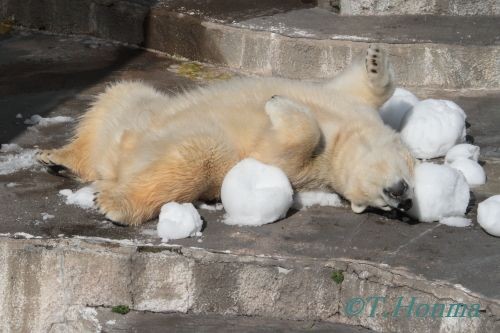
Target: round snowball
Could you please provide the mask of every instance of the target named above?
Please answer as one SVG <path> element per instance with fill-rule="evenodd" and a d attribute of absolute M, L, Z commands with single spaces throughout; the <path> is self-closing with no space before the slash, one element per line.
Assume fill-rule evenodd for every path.
<path fill-rule="evenodd" d="M 401 122 L 406 114 L 413 106 L 419 102 L 419 100 L 414 94 L 407 90 L 400 88 L 396 88 L 393 95 L 387 101 L 380 109 L 380 114 L 385 124 L 393 128 L 394 130 L 398 131 L 400 130 Z"/>
<path fill-rule="evenodd" d="M 175 202 L 171 202 L 162 206 L 157 227 L 158 234 L 162 239 L 162 241 L 167 241 L 173 239 L 180 239 L 192 236 L 196 236 L 201 230 L 203 223 L 198 212 L 191 203 L 180 204 Z"/>
<path fill-rule="evenodd" d="M 484 170 L 480 164 L 473 160 L 465 158 L 459 158 L 448 164 L 451 167 L 462 172 L 466 179 L 468 184 L 471 186 L 477 186 L 485 184 L 486 180 L 486 176 Z"/>
<path fill-rule="evenodd" d="M 477 212 L 477 216 L 478 222 L 483 229 L 488 233 L 494 236 L 500 237 L 500 195 L 495 195 L 479 203 Z"/>
<path fill-rule="evenodd" d="M 463 142 L 465 138 L 465 122 L 466 116 L 464 112 L 458 105 L 451 101 L 443 100 L 428 99 L 418 103 L 409 111 L 406 114 L 402 121 L 401 128 L 401 138 L 411 150 L 415 157 L 424 159 L 428 159 L 443 156 L 447 153 L 449 149 L 459 142 Z"/>
<path fill-rule="evenodd" d="M 465 178 L 462 173 L 446 165 L 439 165 L 431 163 L 422 163 L 416 166 L 414 182 L 415 182 L 413 206 L 408 213 L 411 216 L 423 222 L 430 222 L 437 221 L 446 217 L 459 217 L 464 215 L 469 202 L 470 195 L 469 188 Z"/>
<path fill-rule="evenodd" d="M 465 143 L 463 144 L 459 144 L 454 146 L 446 153 L 445 160 L 446 163 L 451 163 L 460 158 L 464 158 L 469 159 L 474 161 L 478 161 L 480 153 L 480 147 Z"/>
<path fill-rule="evenodd" d="M 221 201 L 227 213 L 224 223 L 235 225 L 260 225 L 273 222 L 285 216 L 293 201 L 293 191 L 290 183 L 284 172 L 279 168 L 262 163 L 254 159 L 248 158 L 240 162 L 230 170 L 224 179 L 221 191 Z"/>

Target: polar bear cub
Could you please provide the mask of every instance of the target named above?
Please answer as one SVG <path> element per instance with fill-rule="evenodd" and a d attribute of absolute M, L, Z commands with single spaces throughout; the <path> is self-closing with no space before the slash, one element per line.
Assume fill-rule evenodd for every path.
<path fill-rule="evenodd" d="M 240 160 L 250 157 L 280 168 L 286 173 L 296 191 L 317 190 L 337 192 L 351 202 L 352 211 L 358 213 L 371 206 L 387 210 L 394 208 L 405 210 L 410 209 L 413 192 L 413 177 L 414 159 L 395 132 L 383 124 L 377 110 L 394 93 L 393 74 L 385 51 L 375 44 L 368 48 L 364 61 L 356 62 L 335 78 L 319 84 L 276 78 L 235 79 L 171 96 L 164 94 L 141 82 L 122 82 L 111 85 L 98 97 L 79 123 L 73 141 L 59 149 L 42 151 L 37 157 L 40 162 L 50 167 L 66 167 L 85 182 L 94 182 L 97 189 L 96 202 L 100 210 L 109 219 L 124 224 L 137 225 L 157 216 L 162 205 L 170 201 L 183 202 L 218 199 L 224 175 Z"/>

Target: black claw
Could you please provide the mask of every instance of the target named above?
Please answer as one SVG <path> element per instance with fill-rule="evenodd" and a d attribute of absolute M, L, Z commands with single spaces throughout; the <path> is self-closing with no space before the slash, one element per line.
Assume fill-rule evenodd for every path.
<path fill-rule="evenodd" d="M 378 53 L 379 51 L 380 53 L 380 51 L 377 47 L 374 51 Z"/>
<path fill-rule="evenodd" d="M 375 54 L 371 57 L 376 58 L 379 56 L 376 54 Z"/>
<path fill-rule="evenodd" d="M 372 69 L 371 71 L 372 73 L 376 73 L 378 72 L 374 69 Z"/>
<path fill-rule="evenodd" d="M 106 219 L 116 226 L 123 227 L 129 227 L 127 226 L 129 225 L 125 224 L 119 222 L 113 221 L 109 219 Z"/>

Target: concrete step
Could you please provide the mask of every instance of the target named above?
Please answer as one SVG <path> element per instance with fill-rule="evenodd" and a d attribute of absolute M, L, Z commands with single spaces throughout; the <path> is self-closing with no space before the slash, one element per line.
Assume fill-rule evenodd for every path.
<path fill-rule="evenodd" d="M 472 228 L 454 228 L 432 223 L 415 223 L 401 217 L 384 215 L 373 211 L 357 215 L 346 208 L 318 207 L 296 212 L 279 222 L 259 227 L 241 228 L 220 223 L 222 212 L 199 210 L 207 224 L 202 237 L 162 244 L 156 234 L 156 220 L 135 228 L 116 227 L 94 211 L 66 205 L 58 192 L 65 188 L 77 189 L 83 185 L 70 179 L 53 176 L 37 168 L 0 176 L 0 332 L 68 332 L 67 325 L 80 325 L 81 319 L 94 324 L 93 310 L 125 304 L 135 311 L 178 312 L 198 315 L 247 316 L 276 319 L 355 325 L 383 332 L 500 332 L 500 276 L 498 240 L 486 234 L 477 224 L 474 209 L 467 215 L 475 222 Z M 0 76 L 0 143 L 14 142 L 26 148 L 58 147 L 71 135 L 72 123 L 29 130 L 22 120 L 32 115 L 77 117 L 85 111 L 94 94 L 102 92 L 107 82 L 119 79 L 142 79 L 165 91 L 173 92 L 217 79 L 224 79 L 236 73 L 207 65 L 194 66 L 142 50 L 128 48 L 93 38 L 33 34 L 23 31 L 0 37 L 0 72 L 8 74 Z M 417 95 L 451 98 L 464 108 L 471 124 L 470 132 L 481 147 L 488 180 L 487 185 L 473 190 L 478 201 L 489 195 L 500 193 L 500 137 L 498 133 L 500 92 L 417 90 Z M 423 304 L 444 304 L 444 315 L 431 316 Z M 387 297 L 372 315 L 374 297 Z M 467 304 L 468 312 L 457 308 L 459 303 Z M 350 311 L 364 304 L 360 313 Z M 42 213 L 50 214 L 54 218 L 44 219 Z M 416 318 L 417 307 L 423 312 Z"/>
<path fill-rule="evenodd" d="M 455 15 L 459 16 L 482 15 L 490 16 L 493 15 L 500 15 L 500 3 L 496 0 L 478 0 L 474 1 L 466 0 L 414 0 L 412 1 L 398 0 L 318 0 L 318 6 L 335 12 L 339 12 L 343 15 Z"/>
<path fill-rule="evenodd" d="M 249 317 L 225 315 L 202 314 L 154 313 L 133 311 L 125 315 L 120 315 L 112 312 L 108 309 L 98 309 L 98 313 L 97 317 L 100 323 L 103 332 L 114 333 L 122 332 L 147 333 L 161 333 L 165 332 L 186 333 L 232 333 L 236 332 L 241 333 L 350 333 L 368 333 L 374 331 L 357 326 L 323 322 L 307 321 L 299 321 L 281 320 L 269 318 Z"/>
<path fill-rule="evenodd" d="M 27 1 L 2 0 L 1 18 L 14 17 L 17 24 L 64 33 L 84 33 L 137 45 L 169 54 L 225 66 L 250 73 L 308 79 L 330 78 L 363 52 L 369 42 L 383 43 L 392 56 L 399 84 L 405 86 L 447 89 L 500 89 L 500 38 L 497 33 L 500 29 L 499 17 L 419 16 L 348 17 L 337 15 L 329 11 L 311 7 L 315 2 L 294 1 L 232 2 L 228 7 L 219 1 L 205 3 L 198 1 L 106 0 L 65 1 L 59 0 Z"/>

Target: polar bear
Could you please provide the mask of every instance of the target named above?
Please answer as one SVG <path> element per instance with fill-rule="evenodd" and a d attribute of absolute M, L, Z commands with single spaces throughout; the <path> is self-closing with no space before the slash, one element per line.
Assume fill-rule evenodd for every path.
<path fill-rule="evenodd" d="M 371 45 L 367 50 L 364 60 L 356 62 L 335 78 L 322 83 L 314 83 L 278 78 L 239 78 L 171 96 L 164 94 L 141 82 L 121 82 L 109 86 L 95 101 L 79 123 L 72 141 L 60 149 L 40 151 L 37 160 L 50 167 L 67 168 L 85 182 L 94 182 L 96 190 L 96 203 L 102 213 L 110 220 L 127 225 L 137 225 L 157 216 L 162 205 L 170 201 L 183 202 L 218 199 L 224 175 L 239 161 L 248 157 L 279 167 L 287 174 L 295 191 L 318 190 L 337 192 L 351 202 L 352 211 L 359 213 L 369 206 L 389 210 L 393 208 L 407 210 L 412 203 L 414 158 L 395 132 L 383 124 L 377 110 L 394 93 L 393 76 L 386 52 L 379 45 Z"/>

